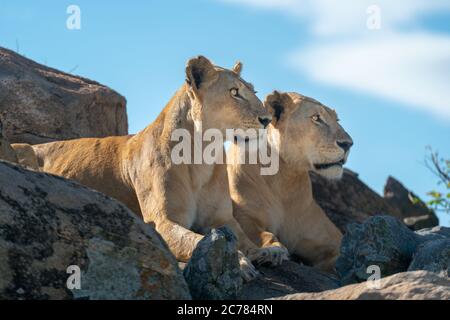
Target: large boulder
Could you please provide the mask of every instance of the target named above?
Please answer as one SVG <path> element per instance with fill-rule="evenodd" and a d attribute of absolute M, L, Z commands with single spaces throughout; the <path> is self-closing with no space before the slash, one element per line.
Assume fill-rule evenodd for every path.
<path fill-rule="evenodd" d="M 318 293 L 302 293 L 290 295 L 279 298 L 285 300 L 450 300 L 450 280 L 446 277 L 431 272 L 423 271 L 410 272 L 400 273 L 380 280 L 378 289 L 365 283 L 356 284 L 343 287 L 335 290 L 331 290 Z"/>
<path fill-rule="evenodd" d="M 384 188 L 384 198 L 392 207 L 396 207 L 399 211 L 403 219 L 404 223 L 408 225 L 411 229 L 416 230 L 433 227 L 439 225 L 439 220 L 433 210 L 430 210 L 420 198 L 411 191 L 405 188 L 399 181 L 392 177 L 389 177 Z"/>
<path fill-rule="evenodd" d="M 151 225 L 145 224 L 123 205 L 109 197 L 68 180 L 47 174 L 30 171 L 0 160 L 0 300 L 6 299 L 190 299 L 188 288 L 175 259 L 162 239 Z M 81 273 L 81 278 L 77 272 L 77 267 Z M 67 283 L 74 286 L 69 289 Z M 76 287 L 79 279 L 80 288 Z"/>
<path fill-rule="evenodd" d="M 346 232 L 347 225 L 351 223 L 361 223 L 373 216 L 380 215 L 390 215 L 402 219 L 402 215 L 398 208 L 391 205 L 383 198 L 370 188 L 358 178 L 358 174 L 346 169 L 341 180 L 328 180 L 314 173 L 310 174 L 312 182 L 314 198 L 328 216 L 342 232 Z"/>
<path fill-rule="evenodd" d="M 114 91 L 96 82 L 83 78 L 71 75 L 39 64 L 9 50 L 0 47 L 0 114 L 2 114 L 7 137 L 13 143 L 27 143 L 34 144 L 85 137 L 100 137 L 118 135 L 127 135 L 128 129 L 125 98 Z"/>
<path fill-rule="evenodd" d="M 428 241 L 423 244 L 419 246 L 416 252 L 413 257 L 412 261 L 407 271 L 421 270 L 425 270 L 438 273 L 442 273 L 446 276 L 450 277 L 450 239 L 448 238 L 446 239 L 441 239 L 432 241 Z"/>
<path fill-rule="evenodd" d="M 238 299 L 256 300 L 280 297 L 290 294 L 305 292 L 319 292 L 327 290 L 334 289 L 339 287 L 339 280 L 335 277 L 329 274 L 320 271 L 314 268 L 297 263 L 293 261 L 285 261 L 282 265 L 277 267 L 261 266 L 257 268 L 261 275 L 258 279 L 245 283 Z"/>
<path fill-rule="evenodd" d="M 370 266 L 377 266 L 380 268 L 381 276 L 384 277 L 407 270 L 416 249 L 423 241 L 420 235 L 416 234 L 400 221 L 394 217 L 388 216 L 376 216 L 369 219 L 362 224 L 352 224 L 348 226 L 347 231 L 343 238 L 341 246 L 341 253 L 336 262 L 336 268 L 341 278 L 343 284 L 365 281 L 372 274 L 367 271 Z"/>
<path fill-rule="evenodd" d="M 379 268 L 382 277 L 410 270 L 423 270 L 448 273 L 450 254 L 450 228 L 440 227 L 415 232 L 410 229 L 398 219 L 390 216 L 377 216 L 369 219 L 362 224 L 351 224 L 343 238 L 341 246 L 341 251 L 336 263 L 336 268 L 343 284 L 348 284 L 367 280 L 372 274 L 373 270 L 371 266 L 375 266 Z"/>
<path fill-rule="evenodd" d="M 218 229 L 214 229 L 201 240 L 195 249 L 190 260 L 184 269 L 184 275 L 193 298 L 203 300 L 213 300 L 236 299 L 242 287 L 242 279 L 240 271 L 238 254 L 237 249 L 237 239 L 231 230 L 227 227 L 222 227 Z"/>

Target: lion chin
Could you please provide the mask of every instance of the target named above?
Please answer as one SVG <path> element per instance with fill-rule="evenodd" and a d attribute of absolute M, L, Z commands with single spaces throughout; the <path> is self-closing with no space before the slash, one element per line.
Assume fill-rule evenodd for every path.
<path fill-rule="evenodd" d="M 338 180 L 342 178 L 343 174 L 343 166 L 345 162 L 345 161 L 342 160 L 335 163 L 320 164 L 316 164 L 312 167 L 314 167 L 314 171 L 323 177 L 329 180 Z"/>

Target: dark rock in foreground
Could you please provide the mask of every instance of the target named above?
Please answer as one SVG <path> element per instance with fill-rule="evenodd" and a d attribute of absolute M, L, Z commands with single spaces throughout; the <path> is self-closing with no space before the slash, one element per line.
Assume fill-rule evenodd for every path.
<path fill-rule="evenodd" d="M 27 143 L 34 144 L 85 137 L 101 137 L 117 135 L 126 135 L 128 130 L 125 98 L 114 91 L 96 82 L 83 78 L 75 76 L 41 65 L 5 48 L 0 48 L 0 113 L 3 117 L 5 132 L 11 143 Z"/>
<path fill-rule="evenodd" d="M 200 241 L 195 249 L 191 258 L 185 267 L 183 272 L 193 298 L 203 300 L 212 300 L 235 299 L 238 295 L 242 287 L 242 279 L 240 271 L 237 249 L 237 239 L 231 230 L 227 227 L 223 227 L 218 229 L 214 229 Z"/>
<path fill-rule="evenodd" d="M 341 250 L 341 254 L 336 263 L 336 268 L 342 280 L 342 284 L 346 284 L 364 281 L 372 274 L 368 272 L 368 266 L 379 266 L 382 278 L 400 272 L 406 271 L 411 261 L 413 255 L 417 247 L 421 242 L 420 236 L 416 234 L 405 225 L 395 218 L 390 216 L 377 216 L 371 218 L 362 224 L 352 224 L 348 226 L 348 230 L 342 241 Z"/>
<path fill-rule="evenodd" d="M 450 280 L 446 277 L 431 272 L 423 271 L 415 271 L 413 272 L 406 272 L 397 274 L 381 279 L 377 288 L 372 287 L 365 283 L 350 285 L 334 290 L 330 290 L 318 293 L 303 293 L 290 295 L 279 298 L 285 300 L 450 300 Z"/>
<path fill-rule="evenodd" d="M 275 267 L 267 267 L 261 266 L 257 269 L 261 273 L 261 277 L 245 284 L 241 293 L 238 299 L 253 300 L 281 297 L 290 294 L 305 292 L 318 292 L 338 288 L 340 282 L 333 276 L 308 266 L 302 265 L 292 261 L 285 261 L 281 266 Z"/>
<path fill-rule="evenodd" d="M 362 224 L 352 224 L 348 226 L 348 231 L 344 236 L 341 247 L 341 253 L 336 263 L 336 268 L 343 284 L 347 284 L 364 281 L 373 274 L 373 270 L 367 269 L 372 266 L 379 267 L 381 278 L 409 270 L 424 270 L 436 272 L 448 272 L 450 253 L 450 241 L 448 237 L 450 229 L 442 227 L 414 232 L 396 218 L 389 216 L 377 216 L 369 219 Z"/>
<path fill-rule="evenodd" d="M 5 299 L 190 299 L 187 285 L 178 267 L 175 259 L 160 236 L 151 225 L 145 224 L 123 205 L 105 195 L 64 179 L 46 174 L 29 171 L 0 160 L 0 300 Z M 80 283 L 81 289 L 68 290 L 67 283 L 69 279 L 68 266 L 79 266 L 81 273 Z"/>
<path fill-rule="evenodd" d="M 428 241 L 420 246 L 419 246 L 407 271 L 426 270 L 432 272 L 441 273 L 449 277 L 450 277 L 450 239 L 438 239 L 440 240 Z"/>

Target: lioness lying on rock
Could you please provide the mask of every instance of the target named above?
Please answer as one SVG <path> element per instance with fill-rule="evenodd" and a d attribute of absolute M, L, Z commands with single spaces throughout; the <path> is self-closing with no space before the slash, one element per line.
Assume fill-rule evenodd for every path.
<path fill-rule="evenodd" d="M 221 130 L 225 136 L 225 129 L 259 129 L 265 127 L 271 121 L 271 116 L 257 97 L 251 84 L 244 81 L 240 76 L 242 66 L 239 62 L 231 71 L 216 67 L 206 58 L 201 56 L 188 61 L 186 69 L 186 82 L 173 97 L 155 121 L 141 132 L 133 136 L 81 139 L 44 144 L 32 146 L 36 155 L 41 170 L 75 180 L 115 198 L 121 201 L 138 214 L 147 222 L 154 222 L 157 230 L 162 236 L 178 260 L 187 262 L 201 237 L 212 228 L 227 225 L 234 231 L 239 240 L 239 247 L 243 253 L 257 259 L 259 250 L 246 236 L 232 214 L 232 203 L 228 187 L 226 164 L 173 164 L 171 157 L 171 151 L 178 142 L 171 139 L 172 132 L 177 129 L 185 129 L 192 137 L 200 122 L 203 129 L 214 128 Z M 244 279 L 249 280 L 258 274 L 248 259 L 241 253 L 239 258 Z"/>
<path fill-rule="evenodd" d="M 260 258 L 258 262 L 268 262 L 276 265 L 288 258 L 288 253 L 298 255 L 303 261 L 326 271 L 333 271 L 335 262 L 338 255 L 342 234 L 313 199 L 309 171 L 314 171 L 328 179 L 337 179 L 342 176 L 344 164 L 353 143 L 351 138 L 339 124 L 335 111 L 310 98 L 294 93 L 280 93 L 275 91 L 266 98 L 265 105 L 274 117 L 268 128 L 269 143 L 279 154 L 279 172 L 274 175 L 260 176 L 260 164 L 239 164 L 237 159 L 241 152 L 239 145 L 235 143 L 231 146 L 230 157 L 233 163 L 228 166 L 231 196 L 232 196 L 235 216 L 251 240 L 266 251 Z"/>

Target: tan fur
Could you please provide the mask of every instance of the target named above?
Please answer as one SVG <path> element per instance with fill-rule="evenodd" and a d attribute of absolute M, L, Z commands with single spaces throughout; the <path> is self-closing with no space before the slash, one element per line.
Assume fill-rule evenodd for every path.
<path fill-rule="evenodd" d="M 318 171 L 314 165 L 333 163 L 346 158 L 349 154 L 337 145 L 337 141 L 350 147 L 352 142 L 350 137 L 338 123 L 335 112 L 314 100 L 295 93 L 274 93 L 268 96 L 265 102 L 266 107 L 272 112 L 274 119 L 267 129 L 271 147 L 279 150 L 280 158 L 279 172 L 272 176 L 260 176 L 260 166 L 235 164 L 228 166 L 230 189 L 234 207 L 234 214 L 246 233 L 253 242 L 267 251 L 265 255 L 261 255 L 260 262 L 269 262 L 276 265 L 288 258 L 288 252 L 302 258 L 305 262 L 327 271 L 333 271 L 335 260 L 338 254 L 342 235 L 335 225 L 331 222 L 313 198 L 309 171 L 315 171 L 328 178 L 336 179 L 342 176 L 342 165 Z M 230 151 L 231 159 L 236 159 L 240 151 L 238 144 L 233 144 Z M 321 121 L 314 121 L 313 115 L 320 115 Z"/>
<path fill-rule="evenodd" d="M 259 117 L 271 117 L 256 96 L 251 85 L 240 78 L 241 65 L 234 70 L 228 70 L 213 66 L 205 57 L 190 59 L 186 68 L 187 83 L 181 87 L 154 122 L 135 136 L 83 139 L 51 143 L 33 146 L 35 152 L 42 170 L 76 180 L 121 201 L 143 218 L 145 222 L 153 222 L 179 261 L 188 261 L 201 236 L 212 228 L 227 225 L 232 228 L 238 237 L 240 249 L 246 254 L 255 254 L 258 250 L 245 235 L 232 214 L 232 204 L 228 188 L 226 165 L 189 165 L 185 164 L 173 165 L 171 159 L 171 149 L 178 143 L 170 140 L 173 130 L 182 128 L 188 130 L 193 138 L 196 121 L 202 121 L 203 130 L 210 128 L 217 128 L 224 132 L 228 128 L 261 128 Z M 248 279 L 254 276 L 255 271 L 247 259 L 243 258 L 240 265 L 244 268 L 244 276 Z M 240 99 L 231 95 L 231 88 L 239 88 Z"/>

